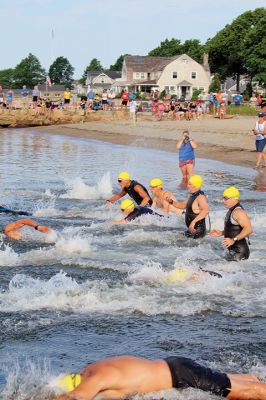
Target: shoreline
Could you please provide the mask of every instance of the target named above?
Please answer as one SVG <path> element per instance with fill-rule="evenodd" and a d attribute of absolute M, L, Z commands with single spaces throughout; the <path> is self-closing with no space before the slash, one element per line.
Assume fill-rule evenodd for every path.
<path fill-rule="evenodd" d="M 256 161 L 255 138 L 248 134 L 254 127 L 256 121 L 256 117 L 240 117 L 228 120 L 221 120 L 210 117 L 202 120 L 182 121 L 171 121 L 167 120 L 162 122 L 140 120 L 135 127 L 131 126 L 129 121 L 93 121 L 84 123 L 61 125 L 40 126 L 32 128 L 24 128 L 27 130 L 34 130 L 47 133 L 75 137 L 100 140 L 116 144 L 139 146 L 140 147 L 151 148 L 178 153 L 176 149 L 176 143 L 183 130 L 187 129 L 191 132 L 191 136 L 198 144 L 196 151 L 196 158 L 201 158 L 214 160 L 240 166 L 254 168 Z"/>

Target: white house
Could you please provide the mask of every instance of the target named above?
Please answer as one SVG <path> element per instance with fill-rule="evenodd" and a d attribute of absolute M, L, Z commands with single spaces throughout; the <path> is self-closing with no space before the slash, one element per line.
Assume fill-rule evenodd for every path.
<path fill-rule="evenodd" d="M 200 64 L 187 55 L 183 54 L 175 57 L 161 57 L 139 56 L 125 56 L 123 63 L 121 79 L 115 81 L 114 86 L 124 87 L 143 92 L 149 92 L 155 89 L 164 90 L 168 93 L 175 95 L 179 98 L 183 96 L 186 98 L 192 97 L 193 89 L 198 89 L 207 92 L 210 84 L 211 78 L 208 60 L 208 55 L 204 54 L 203 64 Z"/>

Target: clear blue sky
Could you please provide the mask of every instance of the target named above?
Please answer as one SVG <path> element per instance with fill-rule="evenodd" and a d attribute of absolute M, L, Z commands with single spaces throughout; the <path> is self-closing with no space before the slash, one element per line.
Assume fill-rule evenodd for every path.
<path fill-rule="evenodd" d="M 144 0 L 0 0 L 1 29 L 0 54 L 0 69 L 14 67 L 31 52 L 39 59 L 43 67 L 48 69 L 52 61 L 59 56 L 66 56 L 75 69 L 75 78 L 80 78 L 85 68 L 94 57 L 98 58 L 104 67 L 108 67 L 115 62 L 120 55 L 125 53 L 143 55 L 159 45 L 160 41 L 174 37 L 183 41 L 187 39 L 196 38 L 204 42 L 240 14 L 245 11 L 265 6 L 265 0 Z M 52 30 L 54 30 L 54 40 L 52 40 Z"/>

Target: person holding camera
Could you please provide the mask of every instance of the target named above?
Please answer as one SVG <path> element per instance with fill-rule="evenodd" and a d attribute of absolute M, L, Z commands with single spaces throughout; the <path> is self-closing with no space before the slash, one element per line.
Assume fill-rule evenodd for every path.
<path fill-rule="evenodd" d="M 188 179 L 193 175 L 193 171 L 195 163 L 195 156 L 194 151 L 198 146 L 196 142 L 194 140 L 190 138 L 189 133 L 187 130 L 183 132 L 181 137 L 178 141 L 175 148 L 179 149 L 179 167 L 181 171 L 182 175 L 182 179 L 181 186 L 187 186 Z"/>
<path fill-rule="evenodd" d="M 256 145 L 257 159 L 256 168 L 259 168 L 262 161 L 264 163 L 263 167 L 266 167 L 266 157 L 264 153 L 263 152 L 266 145 L 266 122 L 264 118 L 265 116 L 263 112 L 259 112 L 258 116 L 258 120 L 256 123 L 255 129 L 252 130 L 252 134 L 256 136 Z"/>

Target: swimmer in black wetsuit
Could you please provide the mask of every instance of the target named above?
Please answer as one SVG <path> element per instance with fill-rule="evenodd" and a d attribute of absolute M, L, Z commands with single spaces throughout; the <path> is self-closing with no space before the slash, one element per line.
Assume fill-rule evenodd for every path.
<path fill-rule="evenodd" d="M 124 224 L 136 219 L 142 215 L 149 214 L 158 215 L 156 216 L 161 216 L 153 211 L 153 210 L 147 207 L 143 207 L 137 206 L 136 208 L 133 202 L 133 201 L 129 199 L 126 199 L 121 202 L 120 206 L 121 210 L 126 216 L 122 219 L 118 221 L 114 221 L 111 223 L 116 225 L 120 224 Z"/>
<path fill-rule="evenodd" d="M 12 210 L 2 206 L 0 206 L 0 213 L 4 213 L 14 215 L 29 216 L 33 214 L 23 211 L 18 211 Z"/>
<path fill-rule="evenodd" d="M 96 398 L 107 399 L 127 399 L 136 394 L 145 394 L 164 390 L 193 388 L 212 393 L 212 394 L 225 397 L 230 400 L 266 400 L 266 383 L 260 382 L 257 374 L 230 374 L 210 369 L 199 364 L 190 359 L 178 356 L 174 356 L 163 359 L 152 360 L 131 356 L 120 356 L 100 360 L 88 365 L 80 374 L 76 385 L 71 385 L 75 389 L 69 389 L 62 378 L 59 382 L 59 386 L 62 381 L 62 389 L 69 392 L 59 396 L 56 400 L 91 400 Z"/>
<path fill-rule="evenodd" d="M 132 180 L 131 179 L 129 173 L 125 171 L 119 173 L 118 178 L 118 182 L 121 188 L 122 189 L 120 193 L 116 194 L 106 201 L 107 204 L 112 203 L 118 200 L 123 197 L 127 194 L 140 206 L 151 206 L 152 202 L 152 200 L 147 190 L 143 185 L 136 181 Z"/>
<path fill-rule="evenodd" d="M 250 253 L 248 244 L 246 239 L 253 231 L 250 220 L 246 212 L 243 208 L 239 201 L 240 199 L 240 194 L 238 189 L 232 186 L 223 191 L 223 199 L 224 205 L 228 210 L 225 219 L 224 226 L 224 230 L 222 231 L 215 229 L 211 231 L 209 235 L 213 237 L 217 237 L 224 236 L 222 243 L 223 247 L 228 249 L 228 253 L 226 255 L 226 259 L 229 261 L 238 261 L 248 259 Z"/>
<path fill-rule="evenodd" d="M 169 203 L 178 208 L 185 209 L 185 219 L 186 225 L 188 229 L 184 233 L 185 236 L 191 238 L 196 239 L 204 237 L 206 234 L 206 225 L 205 218 L 209 213 L 209 209 L 208 202 L 204 193 L 200 189 L 203 183 L 203 179 L 198 175 L 194 175 L 189 178 L 187 187 L 190 197 L 186 200 L 181 202 L 177 202 L 170 200 Z"/>

